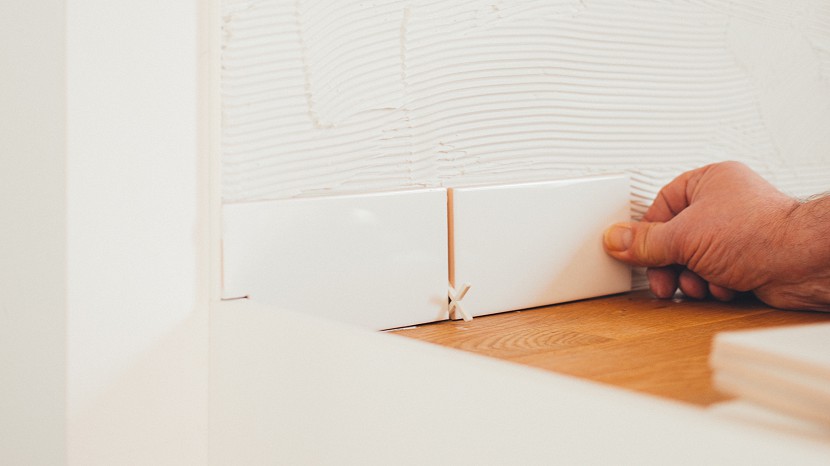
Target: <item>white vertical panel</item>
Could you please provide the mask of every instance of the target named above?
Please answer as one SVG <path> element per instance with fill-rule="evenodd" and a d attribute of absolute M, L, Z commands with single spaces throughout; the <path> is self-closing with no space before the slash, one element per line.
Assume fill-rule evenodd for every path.
<path fill-rule="evenodd" d="M 69 214 L 69 374 L 69 455 L 72 465 L 148 464 L 163 465 L 204 464 L 207 454 L 207 259 L 204 255 L 207 157 L 200 152 L 200 90 L 207 77 L 199 74 L 200 42 L 200 17 L 203 1 L 165 1 L 92 0 L 70 3 L 68 16 Z"/>
<path fill-rule="evenodd" d="M 46 0 L 36 2 L 4 2 L 0 19 L 0 168 L 0 319 L 0 465 L 65 465 L 66 357 L 66 104 L 65 0 Z"/>
<path fill-rule="evenodd" d="M 610 224 L 629 220 L 629 179 L 623 176 L 604 177 L 521 184 L 450 189 L 452 218 L 451 257 L 453 282 L 456 288 L 469 283 L 470 289 L 463 300 L 463 308 L 474 316 L 539 306 L 621 292 L 631 290 L 631 276 L 629 267 L 610 258 L 603 250 L 602 239 L 604 229 Z"/>
<path fill-rule="evenodd" d="M 246 296 L 256 302 L 270 304 L 279 308 L 305 312 L 376 329 L 404 326 L 447 318 L 447 198 L 445 189 L 428 190 L 224 205 L 223 249 L 224 295 L 230 298 Z"/>

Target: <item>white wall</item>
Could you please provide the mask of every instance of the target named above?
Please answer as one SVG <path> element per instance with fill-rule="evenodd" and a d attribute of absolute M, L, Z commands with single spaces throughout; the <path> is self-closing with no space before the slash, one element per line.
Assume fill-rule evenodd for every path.
<path fill-rule="evenodd" d="M 11 465 L 57 465 L 65 463 L 66 357 L 66 161 L 65 17 L 63 0 L 45 0 L 36 2 L 5 2 L 0 20 L 0 169 L 0 333 L 0 463 Z"/>
<path fill-rule="evenodd" d="M 200 23 L 207 1 L 165 1 L 91 0 L 71 3 L 68 12 L 68 259 L 69 263 L 68 328 L 69 461 L 77 465 L 150 464 L 204 464 L 206 460 L 207 424 L 207 179 L 206 130 L 200 122 L 200 100 L 206 81 L 200 73 L 200 53 L 208 42 Z"/>
<path fill-rule="evenodd" d="M 98 1 L 72 2 L 48 0 L 5 4 L 0 26 L 0 131 L 2 146 L 0 161 L 0 299 L 0 464 L 83 464 L 205 464 L 207 460 L 208 174 L 206 110 L 207 1 Z"/>
<path fill-rule="evenodd" d="M 263 0 L 223 0 L 223 151 L 225 203 L 416 186 L 443 186 L 536 179 L 609 171 L 630 173 L 635 213 L 643 210 L 660 186 L 685 169 L 724 159 L 743 160 L 793 194 L 827 190 L 830 174 L 830 8 L 826 0 L 705 2 L 701 1 L 534 0 L 449 2 L 392 0 L 384 2 Z"/>

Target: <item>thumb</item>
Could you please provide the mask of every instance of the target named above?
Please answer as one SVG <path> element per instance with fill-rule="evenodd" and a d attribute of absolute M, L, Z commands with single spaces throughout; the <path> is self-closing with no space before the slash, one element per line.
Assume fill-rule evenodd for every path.
<path fill-rule="evenodd" d="M 636 266 L 659 267 L 670 265 L 676 263 L 675 259 L 678 255 L 678 251 L 672 240 L 673 235 L 671 233 L 672 226 L 668 223 L 656 222 L 631 222 L 614 224 L 605 231 L 603 241 L 606 252 L 613 257 L 619 260 Z"/>

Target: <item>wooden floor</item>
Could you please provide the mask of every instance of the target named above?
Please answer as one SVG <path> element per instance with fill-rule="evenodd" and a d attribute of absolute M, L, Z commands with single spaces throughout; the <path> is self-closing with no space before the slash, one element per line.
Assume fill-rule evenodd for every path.
<path fill-rule="evenodd" d="M 681 300 L 657 300 L 644 291 L 547 307 L 480 317 L 470 322 L 456 321 L 435 323 L 393 332 L 399 335 L 617 386 L 704 406 L 729 399 L 712 388 L 708 359 L 712 338 L 717 332 L 735 330 L 830 321 L 830 313 L 791 312 L 772 309 L 751 298 L 728 304 L 709 301 Z"/>

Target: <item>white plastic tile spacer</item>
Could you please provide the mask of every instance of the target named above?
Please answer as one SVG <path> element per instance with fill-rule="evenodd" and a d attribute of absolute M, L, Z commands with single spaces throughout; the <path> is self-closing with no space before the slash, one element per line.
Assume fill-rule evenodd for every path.
<path fill-rule="evenodd" d="M 464 283 L 457 291 L 450 282 L 449 287 L 449 314 L 451 319 L 456 318 L 455 314 L 456 310 L 462 317 L 464 321 L 471 321 L 474 317 L 465 311 L 461 304 L 461 302 L 471 287 L 471 285 Z"/>

